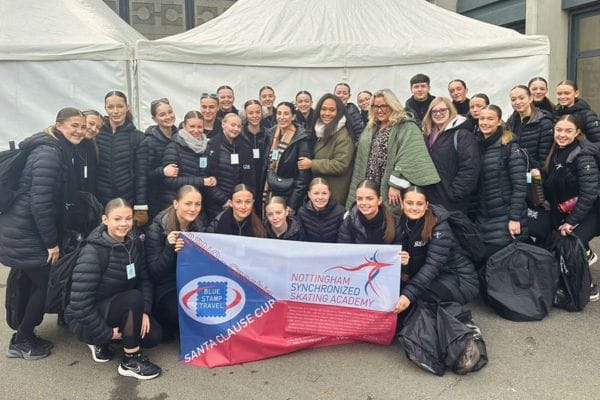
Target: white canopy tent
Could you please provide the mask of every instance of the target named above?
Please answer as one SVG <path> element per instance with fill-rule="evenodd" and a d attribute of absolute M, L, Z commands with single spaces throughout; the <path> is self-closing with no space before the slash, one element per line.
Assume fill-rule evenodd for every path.
<path fill-rule="evenodd" d="M 410 95 L 409 78 L 416 73 L 425 73 L 432 78 L 432 94 L 447 96 L 447 83 L 454 78 L 466 80 L 471 94 L 482 91 L 488 94 L 493 101 L 509 111 L 508 91 L 516 84 L 525 83 L 534 75 L 548 76 L 549 40 L 543 36 L 525 36 L 514 31 L 474 20 L 435 6 L 423 0 L 328 0 L 239 0 L 219 17 L 187 32 L 154 41 L 139 40 L 136 45 L 140 114 L 143 126 L 150 124 L 149 104 L 153 99 L 169 97 L 180 119 L 187 110 L 197 109 L 201 92 L 214 92 L 219 85 L 226 84 L 235 88 L 237 107 L 245 100 L 258 97 L 259 88 L 268 84 L 276 90 L 277 101 L 291 100 L 298 90 L 310 90 L 315 97 L 332 90 L 336 82 L 349 82 L 354 95 L 359 91 L 392 88 L 403 102 Z"/>
<path fill-rule="evenodd" d="M 0 109 L 4 113 L 3 123 L 0 129 L 0 148 L 7 148 L 9 139 L 17 141 L 52 124 L 59 109 L 68 106 L 80 108 L 95 108 L 102 112 L 104 94 L 115 88 L 131 95 L 133 49 L 136 41 L 144 37 L 118 17 L 102 0 L 22 0 L 18 2 L 0 1 L 0 75 Z"/>

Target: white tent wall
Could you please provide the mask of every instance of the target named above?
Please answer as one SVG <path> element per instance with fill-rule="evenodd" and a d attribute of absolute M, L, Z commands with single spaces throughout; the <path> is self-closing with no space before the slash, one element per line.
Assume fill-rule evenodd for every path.
<path fill-rule="evenodd" d="M 66 106 L 103 110 L 103 97 L 109 90 L 120 90 L 129 95 L 134 111 L 137 107 L 135 89 L 132 85 L 134 68 L 133 49 L 136 41 L 144 38 L 117 15 L 101 0 L 21 0 L 17 2 L 1 1 L 0 42 L 0 106 L 5 116 L 0 131 L 0 149 L 7 148 L 10 140 L 18 141 L 46 127 L 53 122 L 59 109 Z"/>
<path fill-rule="evenodd" d="M 28 61 L 0 62 L 0 76 L 11 78 L 0 80 L 0 108 L 4 114 L 3 123 L 0 129 L 0 148 L 8 148 L 8 142 L 12 140 L 18 142 L 28 136 L 52 124 L 55 120 L 58 110 L 68 106 L 83 109 L 95 109 L 103 113 L 104 103 L 104 95 L 110 90 L 116 89 L 128 93 L 132 92 L 127 85 L 128 61 L 113 61 L 69 60 L 67 61 Z"/>
<path fill-rule="evenodd" d="M 533 76 L 548 76 L 548 58 L 545 54 L 526 57 L 471 61 L 456 61 L 437 63 L 383 67 L 335 68 L 286 68 L 193 64 L 138 60 L 138 87 L 140 128 L 153 124 L 149 109 L 151 100 L 167 97 L 173 106 L 179 121 L 187 111 L 199 109 L 199 98 L 203 92 L 214 93 L 219 85 L 227 84 L 234 89 L 236 97 L 235 105 L 240 108 L 247 99 L 257 99 L 260 87 L 267 85 L 273 87 L 276 93 L 276 103 L 283 101 L 293 101 L 298 90 L 307 90 L 312 93 L 315 103 L 322 94 L 332 92 L 336 83 L 347 82 L 352 88 L 352 102 L 356 103 L 356 94 L 362 90 L 392 89 L 403 103 L 410 95 L 409 80 L 415 74 L 424 73 L 431 77 L 432 94 L 439 96 L 448 96 L 447 85 L 450 80 L 458 78 L 466 81 L 471 95 L 482 91 L 504 110 L 505 118 L 512 112 L 508 94 L 513 86 L 526 83 Z"/>
<path fill-rule="evenodd" d="M 348 82 L 354 94 L 363 89 L 392 88 L 403 101 L 409 96 L 409 78 L 416 73 L 425 73 L 432 78 L 432 94 L 447 96 L 447 82 L 457 77 L 466 81 L 472 94 L 481 91 L 509 112 L 508 92 L 515 84 L 526 83 L 533 75 L 547 76 L 549 45 L 547 37 L 522 35 L 512 30 L 477 21 L 443 9 L 422 0 L 285 0 L 239 0 L 221 16 L 191 30 L 169 37 L 153 41 L 137 41 L 135 57 L 138 61 L 139 109 L 142 127 L 150 124 L 149 105 L 154 98 L 169 97 L 180 119 L 187 110 L 197 109 L 201 92 L 214 92 L 218 86 L 225 84 L 232 86 L 236 93 L 236 106 L 240 107 L 246 99 L 257 98 L 259 88 L 267 84 L 276 90 L 277 101 L 291 100 L 298 90 L 310 90 L 316 100 L 321 94 L 331 91 L 337 82 Z"/>

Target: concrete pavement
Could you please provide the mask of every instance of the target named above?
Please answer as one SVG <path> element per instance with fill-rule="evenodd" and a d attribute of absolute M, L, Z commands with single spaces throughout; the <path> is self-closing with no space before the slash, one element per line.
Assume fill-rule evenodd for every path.
<path fill-rule="evenodd" d="M 177 363 L 178 347 L 174 342 L 146 351 L 150 358 L 163 368 L 163 375 L 155 380 L 143 382 L 117 375 L 117 358 L 109 363 L 99 364 L 92 361 L 88 348 L 66 330 L 57 326 L 55 315 L 47 316 L 38 330 L 38 334 L 56 343 L 50 357 L 36 361 L 9 359 L 0 353 L 0 400 L 70 399 L 151 400 L 180 399 L 283 399 L 346 399 L 350 400 L 441 399 L 593 399 L 599 397 L 600 385 L 600 302 L 590 303 L 582 313 L 569 313 L 555 308 L 544 321 L 519 323 L 501 319 L 479 301 L 469 305 L 486 341 L 490 363 L 479 372 L 463 376 L 448 372 L 444 377 L 437 377 L 416 367 L 407 359 L 397 342 L 388 347 L 366 344 L 356 344 L 306 350 L 266 360 L 229 367 L 205 369 Z M 5 323 L 5 309 L 0 307 L 0 352 L 4 353 L 12 332 Z M 0 295 L 3 300 L 8 269 L 0 267 Z M 600 262 L 591 268 L 596 280 L 600 280 Z M 592 247 L 600 253 L 600 242 L 597 238 Z"/>

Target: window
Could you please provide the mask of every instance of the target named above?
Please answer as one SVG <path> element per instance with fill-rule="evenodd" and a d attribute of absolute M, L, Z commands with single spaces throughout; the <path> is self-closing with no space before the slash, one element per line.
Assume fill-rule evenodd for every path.
<path fill-rule="evenodd" d="M 571 33 L 569 55 L 568 75 L 572 79 L 576 80 L 580 93 L 580 97 L 590 104 L 591 108 L 596 112 L 600 112 L 600 7 L 594 7 L 596 8 L 573 12 L 571 16 Z"/>

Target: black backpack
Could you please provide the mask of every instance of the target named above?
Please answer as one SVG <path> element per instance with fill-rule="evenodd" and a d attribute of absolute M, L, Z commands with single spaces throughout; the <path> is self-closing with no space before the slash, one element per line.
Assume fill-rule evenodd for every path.
<path fill-rule="evenodd" d="M 448 215 L 447 220 L 461 248 L 461 253 L 471 259 L 476 265 L 484 260 L 486 255 L 486 248 L 475 223 L 468 218 L 467 215 L 460 211 L 448 211 Z"/>
<path fill-rule="evenodd" d="M 481 272 L 482 292 L 486 301 L 500 316 L 513 321 L 524 321 L 541 320 L 547 315 L 552 306 L 559 278 L 559 269 L 558 264 L 552 253 L 540 247 L 519 242 L 513 242 L 490 257 Z"/>
<path fill-rule="evenodd" d="M 0 188 L 3 188 L 0 192 L 0 214 L 7 212 L 10 208 L 15 200 L 22 192 L 18 190 L 18 184 L 20 176 L 30 151 L 16 150 L 18 149 L 12 149 L 0 152 Z"/>
<path fill-rule="evenodd" d="M 590 271 L 585 248 L 578 237 L 574 234 L 563 236 L 558 232 L 554 231 L 550 239 L 549 249 L 553 253 L 560 266 L 560 277 L 559 284 L 554 297 L 554 305 L 571 312 L 583 310 L 589 301 L 591 280 Z"/>
<path fill-rule="evenodd" d="M 87 242 L 83 239 L 75 249 L 61 257 L 56 265 L 52 266 L 49 278 L 46 300 L 45 313 L 53 313 L 62 314 L 69 303 L 70 299 L 72 279 L 72 274 L 81 250 Z M 109 249 L 103 248 L 97 249 L 100 259 L 100 265 L 106 268 L 109 260 Z"/>

